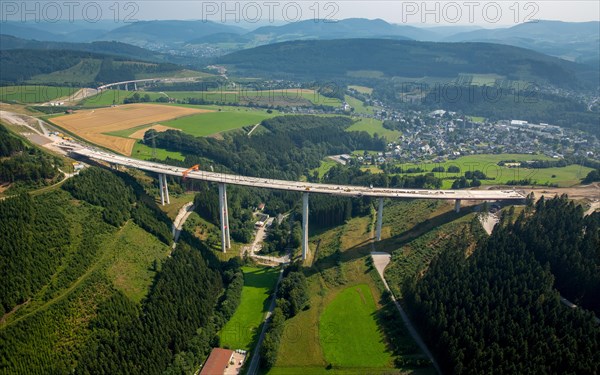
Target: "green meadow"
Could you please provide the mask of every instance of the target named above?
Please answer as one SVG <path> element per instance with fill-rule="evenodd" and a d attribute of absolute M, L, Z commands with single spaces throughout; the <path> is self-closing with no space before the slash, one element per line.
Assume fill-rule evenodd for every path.
<path fill-rule="evenodd" d="M 370 118 L 361 118 L 346 130 L 348 131 L 365 131 L 372 135 L 377 134 L 384 137 L 389 141 L 395 141 L 403 134 L 399 131 L 387 129 L 383 127 L 382 121 Z"/>
<path fill-rule="evenodd" d="M 179 129 L 194 136 L 205 136 L 210 135 L 257 124 L 263 120 L 274 116 L 276 114 L 270 114 L 263 110 L 262 111 L 248 109 L 250 110 L 211 112 L 184 117 L 160 123 L 163 125 Z"/>
<path fill-rule="evenodd" d="M 374 318 L 378 310 L 369 286 L 365 284 L 359 284 L 342 290 L 326 307 L 321 315 L 319 324 L 320 340 L 324 356 L 327 362 L 335 366 L 364 367 L 388 367 L 392 359 L 384 342 L 384 338 Z"/>
<path fill-rule="evenodd" d="M 160 97 L 166 97 L 178 100 L 185 100 L 191 98 L 204 100 L 208 102 L 247 104 L 251 102 L 263 105 L 282 106 L 325 105 L 337 107 L 341 105 L 341 101 L 336 98 L 329 98 L 324 96 L 313 90 L 299 89 L 271 90 L 247 90 L 243 89 L 237 90 L 234 89 L 230 90 L 208 91 L 166 91 L 162 92 L 148 91 L 137 91 L 139 95 L 143 96 L 147 94 L 153 102 Z M 136 91 L 116 90 L 111 89 L 84 100 L 82 105 L 87 107 L 108 106 L 115 104 L 122 104 L 125 99 L 133 96 Z"/>
<path fill-rule="evenodd" d="M 450 189 L 455 178 L 463 176 L 465 172 L 478 170 L 483 172 L 489 179 L 481 180 L 482 185 L 501 185 L 513 180 L 531 179 L 533 185 L 555 184 L 559 187 L 570 187 L 578 184 L 593 169 L 579 165 L 571 165 L 564 167 L 544 168 L 540 169 L 499 166 L 497 162 L 511 160 L 520 161 L 553 160 L 545 155 L 513 154 L 482 154 L 465 156 L 439 163 L 428 162 L 404 163 L 395 165 L 406 169 L 411 168 L 420 168 L 425 172 L 409 173 L 405 175 L 417 175 L 431 172 L 434 167 L 443 167 L 445 172 L 433 172 L 436 177 L 443 179 L 442 189 Z M 372 173 L 382 173 L 381 169 L 375 165 L 365 165 L 360 169 L 368 170 Z M 461 169 L 459 173 L 446 172 L 449 166 L 455 166 Z M 363 151 L 352 153 L 362 155 Z"/>
<path fill-rule="evenodd" d="M 243 267 L 242 270 L 244 274 L 244 286 L 242 291 L 241 302 L 233 316 L 227 323 L 220 332 L 221 346 L 228 347 L 232 349 L 240 349 L 251 350 L 255 340 L 255 335 L 264 318 L 265 313 L 268 311 L 270 293 L 275 285 L 279 273 L 279 269 L 269 268 Z"/>

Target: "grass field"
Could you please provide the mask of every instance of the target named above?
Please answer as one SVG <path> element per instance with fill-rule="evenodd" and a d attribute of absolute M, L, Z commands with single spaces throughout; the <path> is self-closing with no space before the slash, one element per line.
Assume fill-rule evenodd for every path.
<path fill-rule="evenodd" d="M 185 160 L 185 156 L 179 152 L 172 151 L 168 151 L 160 148 L 156 148 L 156 156 L 153 156 L 153 151 L 152 147 L 147 146 L 140 141 L 137 141 L 134 145 L 130 156 L 143 160 L 156 159 L 164 160 L 168 157 L 179 160 Z"/>
<path fill-rule="evenodd" d="M 378 327 L 375 317 L 377 310 L 370 288 L 365 284 L 360 284 L 348 288 L 342 291 L 327 305 L 320 318 L 319 327 L 321 344 L 326 361 L 336 366 L 363 367 L 389 367 L 391 359 L 386 347 L 383 337 Z"/>
<path fill-rule="evenodd" d="M 120 290 L 128 297 L 136 302 L 140 302 L 146 295 L 153 280 L 156 273 L 154 269 L 154 261 L 159 262 L 166 258 L 170 252 L 170 248 L 154 237 L 150 235 L 132 222 L 128 222 L 123 229 L 118 235 L 115 248 L 112 250 L 114 255 L 112 264 L 107 268 L 107 274 L 113 282 L 115 287 Z"/>
<path fill-rule="evenodd" d="M 146 79 L 166 77 L 167 78 L 185 78 L 208 77 L 215 76 L 212 74 L 192 70 L 184 69 L 176 72 L 146 73 L 139 73 L 135 75 L 135 79 Z"/>
<path fill-rule="evenodd" d="M 460 168 L 461 173 L 435 172 L 435 176 L 444 179 L 442 188 L 447 189 L 451 187 L 453 181 L 452 178 L 462 176 L 467 171 L 479 170 L 485 173 L 490 179 L 481 181 L 483 185 L 491 185 L 504 184 L 511 180 L 517 180 L 530 179 L 538 185 L 549 184 L 556 184 L 560 187 L 569 187 L 578 184 L 592 169 L 578 165 L 571 165 L 566 167 L 534 169 L 520 168 L 510 168 L 503 166 L 498 166 L 497 163 L 501 161 L 511 160 L 522 161 L 545 160 L 554 160 L 544 155 L 514 154 L 484 154 L 480 155 L 472 155 L 460 157 L 454 160 L 450 160 L 442 163 L 406 163 L 398 165 L 404 168 L 420 168 L 427 172 L 431 172 L 432 168 L 441 166 L 446 169 L 451 166 L 456 166 Z M 374 173 L 381 172 L 377 167 L 369 166 L 368 168 Z M 416 175 L 421 173 L 413 173 Z"/>
<path fill-rule="evenodd" d="M 363 102 L 358 99 L 348 95 L 345 95 L 345 100 L 350 106 L 354 108 L 354 113 L 371 114 L 373 114 L 375 107 L 365 105 Z"/>
<path fill-rule="evenodd" d="M 100 59 L 88 58 L 90 59 L 82 59 L 78 64 L 61 71 L 57 71 L 47 74 L 42 74 L 34 76 L 28 82 L 38 84 L 49 83 L 72 82 L 78 82 L 82 84 L 87 83 L 94 82 L 97 75 L 100 70 L 101 64 L 102 63 Z"/>
<path fill-rule="evenodd" d="M 379 120 L 368 118 L 362 118 L 347 129 L 347 131 L 365 131 L 372 135 L 377 134 L 384 137 L 389 141 L 395 141 L 403 134 L 399 131 L 391 130 L 384 128 L 382 122 Z"/>
<path fill-rule="evenodd" d="M 132 104 L 115 107 L 102 108 L 94 110 L 83 110 L 67 115 L 53 118 L 50 122 L 86 140 L 125 155 L 130 155 L 137 140 L 112 135 L 109 133 L 133 128 L 138 129 L 141 125 L 167 121 L 175 118 L 197 114 L 208 111 L 200 109 L 152 104 Z"/>
<path fill-rule="evenodd" d="M 254 125 L 265 119 L 275 116 L 275 114 L 269 114 L 263 110 L 242 109 L 239 111 L 226 111 L 206 113 L 181 118 L 169 121 L 162 122 L 163 125 L 181 130 L 193 136 L 205 136 L 243 127 Z"/>
<path fill-rule="evenodd" d="M 591 169 L 577 165 L 571 165 L 566 167 L 556 168 L 533 169 L 521 168 L 510 168 L 502 166 L 498 166 L 497 163 L 503 160 L 532 161 L 530 160 L 553 160 L 543 155 L 511 154 L 503 154 L 495 155 L 473 155 L 461 157 L 455 160 L 438 164 L 430 163 L 418 165 L 425 170 L 429 171 L 436 166 L 442 166 L 446 168 L 452 165 L 458 166 L 461 170 L 461 174 L 443 173 L 436 173 L 436 176 L 444 178 L 453 176 L 462 175 L 467 171 L 480 170 L 494 180 L 482 180 L 482 185 L 489 185 L 502 184 L 512 180 L 530 179 L 538 184 L 543 184 L 548 183 L 557 184 L 561 187 L 566 187 L 578 184 L 582 178 L 584 178 Z M 452 181 L 450 180 L 446 180 L 443 187 L 451 187 Z"/>
<path fill-rule="evenodd" d="M 319 178 L 321 178 L 334 166 L 338 163 L 333 160 L 329 158 L 324 158 L 326 159 L 322 160 L 320 166 L 310 171 L 311 175 L 316 171 L 318 174 Z"/>
<path fill-rule="evenodd" d="M 486 120 L 485 119 L 484 117 L 476 116 L 466 116 L 472 121 L 478 123 L 482 123 Z"/>
<path fill-rule="evenodd" d="M 394 355 L 387 350 L 385 333 L 377 320 L 381 292 L 379 277 L 367 268 L 366 260 L 371 249 L 369 241 L 373 233 L 372 216 L 350 219 L 346 224 L 331 229 L 311 232 L 309 259 L 314 259 L 313 265 L 306 269 L 310 298 L 309 307 L 286 321 L 277 361 L 274 368 L 265 373 L 272 374 L 361 374 L 395 374 L 406 373 L 408 369 L 395 369 L 392 364 Z M 415 356 L 414 342 L 407 351 L 401 356 Z M 413 342 L 408 335 L 404 339 Z"/>
<path fill-rule="evenodd" d="M 132 97 L 137 91 L 132 91 L 109 89 L 110 90 L 105 90 L 100 93 L 96 95 L 83 100 L 80 104 L 86 107 L 97 107 L 110 106 L 114 104 L 123 104 L 124 99 Z M 150 96 L 151 100 L 155 100 L 160 97 L 166 96 L 157 92 L 146 92 L 138 91 L 137 93 L 143 96 L 147 94 Z"/>
<path fill-rule="evenodd" d="M 240 349 L 251 350 L 254 343 L 255 335 L 264 318 L 264 315 L 268 309 L 270 292 L 273 288 L 278 277 L 279 269 L 269 268 L 243 267 L 244 279 L 244 285 L 240 304 L 233 316 L 223 328 L 220 333 L 221 345 L 233 349 Z"/>
<path fill-rule="evenodd" d="M 251 102 L 263 105 L 284 106 L 307 106 L 312 104 L 319 105 L 327 105 L 336 107 L 341 105 L 341 101 L 336 98 L 329 98 L 321 95 L 312 89 L 295 89 L 272 90 L 264 90 L 260 91 L 243 89 L 237 90 L 201 91 L 168 91 L 162 92 L 138 91 L 139 95 L 143 96 L 147 94 L 150 98 L 153 101 L 160 97 L 167 97 L 179 100 L 184 100 L 189 98 L 202 99 L 211 102 L 235 103 L 244 105 Z M 115 90 L 105 90 L 105 91 L 93 97 L 84 100 L 82 104 L 87 107 L 109 106 L 113 104 L 122 104 L 124 99 L 128 98 L 134 95 L 135 91 Z"/>
<path fill-rule="evenodd" d="M 381 78 L 385 76 L 383 72 L 375 70 L 356 70 L 354 71 L 347 71 L 346 75 L 350 77 L 361 78 Z"/>
<path fill-rule="evenodd" d="M 373 88 L 363 86 L 355 85 L 351 85 L 347 87 L 350 89 L 353 89 L 361 93 L 371 95 L 373 91 Z"/>
<path fill-rule="evenodd" d="M 41 85 L 21 85 L 17 86 L 6 86 L 0 87 L 0 101 L 8 102 L 31 103 L 44 103 L 59 98 L 66 97 L 74 93 L 79 89 L 70 87 L 47 86 Z"/>

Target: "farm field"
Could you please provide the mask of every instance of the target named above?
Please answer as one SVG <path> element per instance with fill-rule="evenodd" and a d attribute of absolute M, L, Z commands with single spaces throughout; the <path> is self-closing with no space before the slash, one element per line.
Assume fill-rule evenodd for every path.
<path fill-rule="evenodd" d="M 233 316 L 223 328 L 220 334 L 221 344 L 234 350 L 238 349 L 251 350 L 255 340 L 255 335 L 264 318 L 264 315 L 268 309 L 270 293 L 275 284 L 279 274 L 279 270 L 274 268 L 243 267 L 242 270 L 244 274 L 244 286 L 242 291 L 241 302 Z"/>
<path fill-rule="evenodd" d="M 563 167 L 532 169 L 528 168 L 512 168 L 497 165 L 499 161 L 513 160 L 517 161 L 554 160 L 544 155 L 514 154 L 483 154 L 479 155 L 470 155 L 439 163 L 411 163 L 397 164 L 403 168 L 421 168 L 426 172 L 412 173 L 414 175 L 431 172 L 433 167 L 442 167 L 446 169 L 451 166 L 460 167 L 461 173 L 438 172 L 434 173 L 436 177 L 444 179 L 442 189 L 450 189 L 454 178 L 463 176 L 466 171 L 480 170 L 492 179 L 481 180 L 482 185 L 492 185 L 505 184 L 511 180 L 518 180 L 529 179 L 537 185 L 550 184 L 556 184 L 560 187 L 569 187 L 577 184 L 593 169 L 578 165 L 571 165 Z M 379 168 L 371 165 L 362 167 L 363 170 L 369 170 L 373 173 L 381 172 Z"/>
<path fill-rule="evenodd" d="M 476 123 L 483 123 L 485 120 L 485 118 L 480 116 L 467 116 L 470 120 Z"/>
<path fill-rule="evenodd" d="M 553 160 L 545 155 L 511 154 L 503 154 L 495 155 L 471 155 L 458 158 L 458 159 L 438 164 L 431 163 L 417 165 L 426 171 L 430 171 L 434 166 L 441 166 L 447 169 L 451 165 L 458 166 L 461 170 L 461 174 L 446 173 L 436 173 L 436 176 L 444 178 L 462 175 L 467 171 L 481 170 L 489 177 L 494 180 L 482 180 L 482 185 L 491 185 L 502 184 L 512 180 L 530 179 L 538 184 L 557 184 L 561 187 L 567 187 L 575 185 L 592 170 L 589 168 L 577 165 L 555 168 L 532 169 L 522 168 L 510 168 L 503 166 L 498 166 L 497 163 L 504 160 L 528 161 L 537 160 Z M 452 180 L 445 180 L 442 188 L 450 188 L 452 184 Z M 410 167 L 411 163 L 405 166 Z"/>
<path fill-rule="evenodd" d="M 209 101 L 222 102 L 244 103 L 253 102 L 277 106 L 294 106 L 316 104 L 338 106 L 342 103 L 339 99 L 326 97 L 313 90 L 307 89 L 291 88 L 289 89 L 261 90 L 248 90 L 244 89 L 227 91 L 227 90 L 189 93 L 184 97 L 190 97 L 190 94 L 200 94 L 202 98 Z M 169 95 L 174 95 L 181 96 L 175 92 L 168 92 Z"/>
<path fill-rule="evenodd" d="M 133 148 L 131 152 L 131 156 L 142 160 L 146 160 L 155 159 L 164 160 L 168 158 L 180 160 L 182 161 L 185 160 L 185 156 L 181 152 L 170 151 L 163 149 L 157 147 L 154 155 L 152 147 L 146 145 L 139 140 L 134 143 Z"/>
<path fill-rule="evenodd" d="M 345 100 L 350 106 L 354 108 L 354 113 L 371 114 L 373 114 L 373 109 L 374 111 L 375 107 L 366 105 L 360 100 L 349 95 L 345 95 Z"/>
<path fill-rule="evenodd" d="M 114 104 L 122 104 L 125 99 L 133 96 L 136 92 L 142 96 L 148 94 L 152 100 L 156 100 L 160 97 L 164 97 L 166 95 L 156 92 L 130 91 L 123 90 L 109 89 L 110 90 L 105 90 L 100 93 L 84 100 L 79 104 L 85 107 L 101 107 L 110 106 Z"/>
<path fill-rule="evenodd" d="M 309 307 L 286 321 L 278 356 L 274 367 L 265 374 L 395 374 L 406 373 L 408 369 L 394 369 L 394 357 L 416 358 L 421 355 L 409 335 L 399 337 L 407 342 L 401 353 L 395 354 L 387 346 L 385 330 L 378 319 L 382 307 L 380 303 L 382 286 L 377 272 L 366 264 L 371 248 L 369 241 L 373 234 L 372 217 L 367 216 L 352 219 L 340 226 L 313 233 L 310 239 L 310 259 L 314 258 L 311 266 L 305 270 L 309 287 Z"/>
<path fill-rule="evenodd" d="M 206 113 L 185 117 L 169 121 L 162 122 L 162 125 L 181 130 L 193 136 L 205 136 L 243 127 L 254 125 L 265 119 L 275 116 L 275 114 L 269 114 L 263 110 L 250 110 L 244 111 L 226 111 Z"/>
<path fill-rule="evenodd" d="M 175 72 L 164 72 L 142 73 L 137 73 L 135 76 L 136 79 L 142 79 L 163 78 L 161 77 L 170 78 L 195 78 L 199 77 L 201 78 L 214 76 L 213 74 L 197 71 L 186 69 Z"/>
<path fill-rule="evenodd" d="M 108 133 L 138 127 L 145 124 L 150 124 L 209 111 L 207 110 L 170 106 L 147 104 L 132 104 L 114 107 L 91 110 L 82 110 L 69 115 L 53 118 L 52 122 L 58 126 L 88 141 L 110 149 L 125 155 L 130 155 L 136 142 L 134 138 L 125 138 L 108 134 Z"/>
<path fill-rule="evenodd" d="M 382 122 L 378 120 L 370 118 L 360 118 L 359 120 L 347 129 L 347 131 L 365 131 L 372 135 L 377 134 L 384 137 L 389 141 L 395 141 L 403 134 L 399 131 L 391 130 L 384 128 Z"/>
<path fill-rule="evenodd" d="M 18 86 L 6 86 L 0 87 L 0 101 L 8 102 L 31 103 L 44 103 L 59 98 L 67 97 L 78 91 L 78 88 L 54 86 L 34 85 L 20 85 Z"/>
<path fill-rule="evenodd" d="M 382 335 L 379 330 L 374 316 L 377 310 L 370 288 L 365 283 L 343 289 L 326 307 L 321 315 L 319 324 L 320 340 L 326 361 L 336 366 L 363 367 L 386 367 L 390 365 L 391 358 L 383 341 Z"/>
<path fill-rule="evenodd" d="M 361 93 L 371 95 L 373 91 L 373 88 L 368 87 L 364 86 L 355 85 L 351 85 L 347 87 L 350 89 L 353 89 Z"/>
<path fill-rule="evenodd" d="M 341 105 L 341 101 L 336 98 L 330 98 L 320 95 L 317 91 L 306 89 L 297 89 L 268 90 L 247 90 L 243 89 L 237 90 L 197 91 L 166 91 L 162 92 L 150 91 L 137 91 L 138 94 L 142 96 L 148 95 L 153 102 L 160 97 L 168 97 L 177 100 L 184 100 L 189 98 L 200 99 L 210 102 L 225 103 L 247 104 L 251 102 L 262 105 L 279 106 L 299 106 L 315 104 L 316 105 L 327 105 L 336 107 Z M 122 104 L 124 99 L 129 98 L 134 95 L 135 91 L 117 90 L 105 90 L 105 91 L 82 102 L 82 106 L 89 107 L 109 106 L 115 104 Z"/>

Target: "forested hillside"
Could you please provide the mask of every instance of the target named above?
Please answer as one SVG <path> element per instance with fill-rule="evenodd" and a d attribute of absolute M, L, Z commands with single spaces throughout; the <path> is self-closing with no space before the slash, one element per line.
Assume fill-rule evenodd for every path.
<path fill-rule="evenodd" d="M 62 174 L 58 169 L 62 164 L 62 160 L 42 152 L 37 148 L 27 143 L 23 140 L 12 133 L 0 124 L 0 185 L 5 183 L 18 185 L 13 187 L 23 186 L 28 187 L 48 184 L 59 178 Z"/>
<path fill-rule="evenodd" d="M 502 76 L 509 80 L 535 82 L 540 85 L 550 84 L 562 87 L 577 88 L 588 87 L 597 88 L 598 72 L 590 67 L 570 62 L 529 50 L 510 46 L 487 43 L 440 43 L 390 40 L 380 39 L 339 39 L 337 40 L 318 40 L 296 41 L 273 44 L 235 52 L 220 58 L 219 63 L 228 65 L 234 71 L 247 75 L 256 75 L 301 78 L 305 79 L 346 80 L 350 77 L 369 79 L 400 77 L 440 77 L 455 78 L 462 74 L 494 74 Z"/>
<path fill-rule="evenodd" d="M 403 293 L 410 312 L 443 369 L 449 373 L 481 373 L 493 368 L 495 373 L 505 374 L 526 373 L 598 373 L 600 364 L 600 327 L 594 322 L 592 313 L 581 308 L 573 309 L 561 304 L 558 291 L 571 294 L 590 308 L 595 308 L 593 301 L 598 301 L 599 226 L 597 213 L 582 219 L 582 211 L 563 197 L 537 203 L 534 212 L 530 209 L 511 224 L 506 218 L 494 231 L 489 239 L 480 240 L 475 249 L 462 236 L 444 242 L 444 249 L 439 258 L 433 261 L 424 276 L 416 275 L 414 280 L 405 285 Z"/>
<path fill-rule="evenodd" d="M 161 374 L 168 370 L 174 373 L 193 372 L 206 357 L 219 330 L 232 314 L 238 304 L 241 291 L 238 263 L 221 264 L 202 243 L 186 233 L 182 234 L 179 244 L 169 257 L 171 240 L 170 221 L 132 176 L 92 167 L 66 182 L 63 187 L 34 197 L 25 195 L 0 201 L 0 270 L 2 274 L 0 292 L 0 374 L 79 374 L 102 373 Z"/>
<path fill-rule="evenodd" d="M 131 60 L 126 58 L 90 52 L 63 50 L 51 50 L 19 49 L 17 50 L 0 50 L 0 64 L 2 64 L 2 75 L 0 79 L 0 84 L 23 84 L 38 76 L 43 76 L 43 83 L 77 85 L 95 85 L 99 83 L 109 83 L 135 79 L 136 74 L 145 73 L 155 73 L 174 72 L 183 69 L 177 65 L 166 63 L 157 63 L 151 64 L 138 60 Z M 55 78 L 47 75 L 57 73 Z M 123 65 L 119 62 L 128 62 Z"/>
<path fill-rule="evenodd" d="M 10 35 L 0 34 L 0 49 L 5 50 L 19 49 L 38 50 L 60 50 L 81 51 L 127 57 L 137 60 L 142 59 L 147 61 L 160 62 L 173 62 L 174 56 L 166 55 L 148 50 L 128 44 L 114 41 L 98 41 L 90 43 L 75 43 L 31 40 L 19 38 Z"/>
<path fill-rule="evenodd" d="M 235 134 L 223 140 L 203 137 L 193 137 L 182 132 L 169 130 L 158 134 L 152 130 L 145 133 L 146 142 L 156 135 L 156 146 L 167 149 L 179 151 L 187 155 L 186 163 L 203 164 L 198 157 L 209 159 L 237 173 L 250 176 L 296 180 L 307 173 L 307 169 L 316 168 L 325 156 L 346 153 L 356 149 L 383 150 L 386 144 L 384 138 L 371 136 L 365 132 L 346 132 L 345 130 L 352 124 L 352 120 L 346 117 L 291 116 L 282 116 L 263 121 L 260 125 L 269 131 L 249 137 L 244 134 Z"/>

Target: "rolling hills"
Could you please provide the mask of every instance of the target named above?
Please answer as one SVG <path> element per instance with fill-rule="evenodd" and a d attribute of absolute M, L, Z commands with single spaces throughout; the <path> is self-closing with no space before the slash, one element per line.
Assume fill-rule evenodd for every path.
<path fill-rule="evenodd" d="M 1 84 L 22 84 L 26 83 L 83 86 L 134 79 L 143 75 L 169 75 L 174 76 L 185 68 L 169 63 L 151 63 L 138 58 L 134 59 L 112 55 L 89 52 L 64 50 L 15 49 L 15 50 L 0 50 L 0 63 L 2 67 Z M 118 44 L 116 49 L 120 49 L 122 45 Z M 135 50 L 138 47 L 131 47 Z"/>
<path fill-rule="evenodd" d="M 533 82 L 539 85 L 549 84 L 557 87 L 580 88 L 590 82 L 590 74 L 597 77 L 598 72 L 587 66 L 567 61 L 522 48 L 488 43 L 442 43 L 373 39 L 340 39 L 336 40 L 319 40 L 284 42 L 231 53 L 218 59 L 219 63 L 227 65 L 231 70 L 239 74 L 248 75 L 289 77 L 293 76 L 308 79 L 323 79 L 332 80 L 352 77 L 375 78 L 406 77 L 412 78 L 429 77 L 444 77 L 454 79 L 461 74 L 496 74 L 508 80 Z"/>
<path fill-rule="evenodd" d="M 153 20 L 122 24 L 104 21 L 93 24 L 81 21 L 49 23 L 15 22 L 3 22 L 2 33 L 21 38 L 43 41 L 68 42 L 117 41 L 148 48 L 154 51 L 171 52 L 196 57 L 199 49 L 210 50 L 209 56 L 216 56 L 230 51 L 287 41 L 315 39 L 319 40 L 361 38 L 375 38 L 440 42 L 492 42 L 531 49 L 539 52 L 577 62 L 598 64 L 600 52 L 600 22 L 568 22 L 539 20 L 518 24 L 510 27 L 486 28 L 456 25 L 431 27 L 417 27 L 405 24 L 394 24 L 381 19 L 351 18 L 336 20 L 305 20 L 283 24 L 275 23 L 265 26 L 241 22 L 235 25 L 208 21 Z"/>
<path fill-rule="evenodd" d="M 541 20 L 536 22 L 529 22 L 502 29 L 483 29 L 455 34 L 442 40 L 450 42 L 463 42 L 468 41 L 497 43 L 511 45 L 530 49 L 550 55 L 578 62 L 598 63 L 600 51 L 600 22 L 571 23 L 556 21 Z"/>
<path fill-rule="evenodd" d="M 136 44 L 137 45 L 163 43 L 182 43 L 188 40 L 217 33 L 232 33 L 241 34 L 246 31 L 236 26 L 227 25 L 210 21 L 141 21 L 120 27 L 105 34 L 98 40 L 114 40 Z"/>
<path fill-rule="evenodd" d="M 129 44 L 112 41 L 100 41 L 88 43 L 77 43 L 33 40 L 20 38 L 13 36 L 4 34 L 0 34 L 0 50 L 30 49 L 39 50 L 66 50 L 106 54 L 144 60 L 155 62 L 173 62 L 174 56 L 155 52 Z"/>

